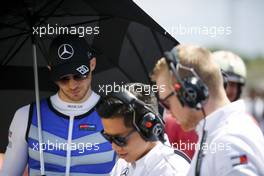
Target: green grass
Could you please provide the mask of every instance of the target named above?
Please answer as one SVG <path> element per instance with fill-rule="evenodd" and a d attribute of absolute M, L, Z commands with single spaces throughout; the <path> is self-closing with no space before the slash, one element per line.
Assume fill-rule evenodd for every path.
<path fill-rule="evenodd" d="M 264 82 L 264 58 L 263 58 L 257 57 L 259 58 L 247 59 L 245 61 L 247 69 L 247 87 L 258 87 L 263 86 Z"/>

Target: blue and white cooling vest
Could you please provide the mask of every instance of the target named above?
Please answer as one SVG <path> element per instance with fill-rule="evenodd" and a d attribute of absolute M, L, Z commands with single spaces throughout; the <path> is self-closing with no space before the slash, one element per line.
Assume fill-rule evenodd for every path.
<path fill-rule="evenodd" d="M 66 170 L 67 148 L 70 150 L 70 176 L 79 176 L 83 175 L 88 176 L 107 175 L 111 172 L 116 160 L 116 153 L 111 149 L 111 144 L 104 139 L 100 132 L 103 128 L 100 118 L 94 108 L 84 114 L 75 117 L 71 123 L 70 117 L 58 112 L 52 105 L 49 99 L 43 99 L 40 104 L 41 114 L 42 137 L 43 139 L 42 144 L 43 156 L 44 154 L 45 171 L 46 175 L 64 175 Z M 38 130 L 37 119 L 36 104 L 30 106 L 29 120 L 26 137 L 28 144 L 28 166 L 30 175 L 40 175 L 40 155 L 39 153 L 40 145 L 38 141 Z M 71 137 L 69 141 L 68 134 L 69 128 L 72 128 Z"/>

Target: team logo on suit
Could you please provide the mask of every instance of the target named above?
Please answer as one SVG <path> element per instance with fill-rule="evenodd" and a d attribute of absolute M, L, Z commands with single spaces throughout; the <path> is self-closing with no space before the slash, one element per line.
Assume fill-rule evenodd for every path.
<path fill-rule="evenodd" d="M 120 175 L 121 176 L 127 176 L 129 172 L 129 168 L 127 167 L 124 169 L 123 169 Z"/>

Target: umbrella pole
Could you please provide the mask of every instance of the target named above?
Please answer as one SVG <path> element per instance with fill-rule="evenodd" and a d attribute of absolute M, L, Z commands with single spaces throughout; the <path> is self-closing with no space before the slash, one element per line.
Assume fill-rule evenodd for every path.
<path fill-rule="evenodd" d="M 41 123 L 40 106 L 39 88 L 38 74 L 37 61 L 36 45 L 35 40 L 33 35 L 32 37 L 32 50 L 33 54 L 34 74 L 35 92 L 36 102 L 37 118 L 38 130 L 39 150 L 40 158 L 40 167 L 41 175 L 43 176 L 45 175 L 44 160 L 43 151 L 43 147 L 42 129 Z"/>

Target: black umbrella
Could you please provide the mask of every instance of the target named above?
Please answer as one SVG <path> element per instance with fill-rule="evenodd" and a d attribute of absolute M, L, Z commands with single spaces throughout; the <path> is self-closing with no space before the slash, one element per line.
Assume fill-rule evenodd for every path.
<path fill-rule="evenodd" d="M 106 84 L 121 84 L 135 81 L 149 83 L 148 73 L 152 68 L 157 59 L 160 58 L 165 50 L 169 50 L 179 42 L 173 38 L 131 0 L 77 0 L 73 1 L 67 0 L 33 0 L 15 1 L 9 0 L 6 5 L 0 7 L 0 49 L 1 47 L 0 60 L 1 64 L 0 71 L 2 78 L 0 86 L 4 96 L 11 97 L 10 99 L 5 99 L 5 102 L 1 102 L 2 108 L 7 106 L 6 100 L 10 100 L 10 107 L 0 109 L 5 109 L 5 116 L 7 111 L 13 106 L 12 102 L 16 95 L 12 94 L 6 95 L 14 90 L 27 91 L 36 90 L 36 97 L 37 103 L 39 98 L 38 94 L 38 89 L 46 94 L 51 91 L 55 90 L 53 84 L 49 81 L 46 66 L 49 61 L 48 54 L 48 49 L 51 39 L 55 37 L 54 33 L 62 33 L 61 29 L 69 33 L 74 33 L 79 32 L 80 36 L 84 36 L 89 43 L 94 47 L 97 53 L 97 65 L 93 81 L 93 88 L 98 91 Z M 33 100 L 31 93 L 26 100 L 21 101 L 21 105 Z M 1 129 L 7 130 L 7 123 L 0 123 L 4 125 Z M 11 119 L 10 117 L 3 117 L 9 123 Z M 6 135 L 5 130 L 0 133 Z"/>
<path fill-rule="evenodd" d="M 2 49 L 0 56 L 1 70 L 2 75 L 5 75 L 5 84 L 0 84 L 0 89 L 34 89 L 34 85 L 32 81 L 32 67 L 33 63 L 32 54 L 32 37 L 34 37 L 37 49 L 37 59 L 39 70 L 39 78 L 47 78 L 47 73 L 46 66 L 48 62 L 47 52 L 50 41 L 56 35 L 51 35 L 52 31 L 63 32 L 59 29 L 65 27 L 79 31 L 81 36 L 85 35 L 87 41 L 95 47 L 99 53 L 96 73 L 111 69 L 117 72 L 117 76 L 110 76 L 110 82 L 115 81 L 133 81 L 148 82 L 148 73 L 151 69 L 154 63 L 162 54 L 164 50 L 167 50 L 179 43 L 173 38 L 132 1 L 128 0 L 99 0 L 95 1 L 91 0 L 75 0 L 74 3 L 69 0 L 38 0 L 12 1 L 6 6 L 1 7 L 0 38 L 0 46 Z M 45 79 L 40 79 L 40 90 L 55 90 L 51 83 L 47 84 Z M 18 83 L 10 79 L 13 78 L 12 73 L 16 73 Z M 84 28 L 88 30 L 89 35 L 82 32 Z M 103 77 L 102 83 L 105 83 L 105 78 Z M 75 30 L 67 30 L 73 32 Z M 41 80 L 45 80 L 42 84 Z"/>

